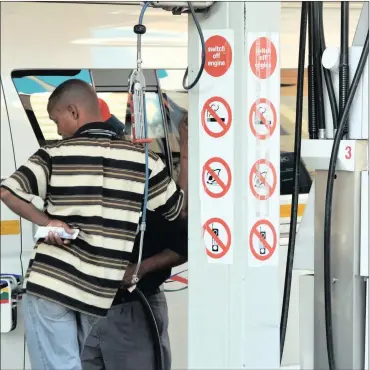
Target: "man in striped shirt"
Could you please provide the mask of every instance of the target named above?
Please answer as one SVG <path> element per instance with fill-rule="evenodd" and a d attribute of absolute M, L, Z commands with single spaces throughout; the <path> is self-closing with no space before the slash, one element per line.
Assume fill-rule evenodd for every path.
<path fill-rule="evenodd" d="M 67 241 L 52 233 L 46 238 L 38 240 L 25 277 L 25 294 L 22 304 L 24 311 L 26 335 L 32 368 L 39 370 L 82 370 L 79 353 L 97 317 L 105 316 L 123 279 L 137 233 L 143 199 L 145 175 L 145 149 L 126 140 L 107 124 L 102 122 L 97 95 L 90 85 L 80 80 L 68 80 L 56 88 L 49 98 L 48 111 L 50 117 L 57 125 L 62 140 L 39 149 L 27 162 L 1 184 L 1 200 L 16 214 L 40 226 L 58 226 L 70 233 L 73 227 L 80 230 L 77 240 Z M 186 207 L 186 197 L 181 189 L 187 182 L 187 164 L 183 163 L 183 171 L 177 185 L 168 176 L 166 168 L 158 156 L 149 152 L 149 188 L 148 209 L 158 211 L 169 221 L 175 220 Z M 31 204 L 36 196 L 42 198 L 46 204 L 43 213 Z"/>

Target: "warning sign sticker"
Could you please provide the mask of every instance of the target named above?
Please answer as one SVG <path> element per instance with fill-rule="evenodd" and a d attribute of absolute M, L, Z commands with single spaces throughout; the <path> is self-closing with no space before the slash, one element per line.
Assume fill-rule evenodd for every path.
<path fill-rule="evenodd" d="M 214 35 L 207 39 L 205 43 L 206 55 L 206 59 L 204 69 L 210 76 L 215 77 L 220 77 L 224 75 L 229 69 L 231 65 L 232 61 L 232 49 L 228 41 L 222 36 L 218 35 Z"/>
<path fill-rule="evenodd" d="M 203 226 L 203 235 L 206 247 L 206 251 L 208 256 L 214 259 L 219 259 L 223 257 L 227 254 L 230 249 L 231 245 L 231 234 L 230 229 L 226 222 L 220 218 L 210 218 Z"/>
<path fill-rule="evenodd" d="M 266 79 L 270 77 L 274 72 L 276 68 L 277 64 L 277 56 L 276 47 L 270 39 L 266 37 L 258 37 L 253 43 L 250 49 L 249 57 L 249 61 L 251 69 L 253 73 L 257 78 L 262 79 Z"/>
<path fill-rule="evenodd" d="M 251 230 L 249 238 L 249 244 L 250 250 L 255 258 L 260 261 L 265 261 L 271 258 L 276 251 L 277 243 L 277 235 L 274 227 L 270 221 L 266 220 L 260 220 L 255 223 Z"/>
<path fill-rule="evenodd" d="M 205 163 L 203 167 L 202 178 L 202 182 L 204 190 L 210 197 L 215 198 L 220 198 L 226 194 L 230 188 L 232 179 L 232 176 L 230 168 L 226 162 L 226 161 L 219 157 L 215 157 L 210 159 Z"/>
<path fill-rule="evenodd" d="M 230 128 L 232 120 L 232 116 L 231 109 L 228 103 L 223 98 L 219 97 L 212 97 L 206 101 L 204 105 L 201 113 L 201 117 L 202 125 L 206 133 L 210 136 L 214 138 L 219 138 L 223 136 L 227 133 Z"/>
<path fill-rule="evenodd" d="M 276 110 L 273 104 L 267 99 L 261 98 L 254 103 L 251 108 L 249 114 L 249 122 L 250 128 L 253 134 L 258 138 L 262 140 L 272 136 L 275 131 L 277 124 L 277 115 Z"/>
<path fill-rule="evenodd" d="M 266 200 L 270 198 L 273 194 L 276 188 L 277 182 L 277 176 L 276 171 L 272 163 L 264 159 L 259 159 L 252 167 L 249 176 L 249 184 L 251 191 L 255 197 L 259 200 Z"/>

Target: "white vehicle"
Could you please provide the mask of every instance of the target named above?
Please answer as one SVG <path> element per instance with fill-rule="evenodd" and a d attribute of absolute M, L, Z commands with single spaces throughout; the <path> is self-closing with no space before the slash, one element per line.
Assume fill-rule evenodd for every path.
<path fill-rule="evenodd" d="M 79 78 L 92 83 L 100 97 L 106 100 L 112 113 L 130 129 L 127 99 L 127 83 L 129 74 L 136 64 L 136 36 L 133 32 L 133 27 L 137 22 L 141 7 L 133 5 L 103 5 L 39 2 L 2 2 L 1 8 L 1 179 L 6 178 L 43 144 L 60 138 L 57 133 L 55 124 L 49 120 L 46 108 L 48 96 L 59 83 L 71 78 Z M 146 33 L 143 38 L 143 67 L 146 71 L 149 135 L 154 138 L 151 149 L 162 155 L 174 177 L 179 154 L 177 125 L 183 111 L 187 110 L 187 96 L 182 87 L 182 79 L 187 63 L 187 17 L 173 15 L 160 9 L 150 9 L 145 16 Z M 7 207 L 1 204 L 1 278 L 14 283 L 2 285 L 1 298 L 1 369 L 29 369 L 24 338 L 22 316 L 19 309 L 22 300 L 13 300 L 13 293 L 25 272 L 34 244 L 35 226 L 11 212 Z M 170 316 L 170 330 L 173 354 L 173 368 L 183 369 L 187 367 L 187 265 L 183 265 L 174 271 L 174 275 L 165 285 L 169 302 Z M 291 321 L 286 347 L 288 353 L 298 340 L 297 292 L 293 288 Z M 282 195 L 280 212 L 281 220 L 281 245 L 286 247 L 290 215 L 290 195 Z M 300 197 L 299 218 L 303 214 L 306 198 L 305 193 Z M 281 276 L 283 282 L 285 267 L 282 263 Z M 291 357 L 298 360 L 298 352 Z M 284 257 L 287 249 L 282 248 Z"/>

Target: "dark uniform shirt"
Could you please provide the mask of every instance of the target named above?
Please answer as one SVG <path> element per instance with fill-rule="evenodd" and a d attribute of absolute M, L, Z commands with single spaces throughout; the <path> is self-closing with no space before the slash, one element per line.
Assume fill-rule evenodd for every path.
<path fill-rule="evenodd" d="M 187 219 L 179 218 L 171 222 L 167 221 L 159 212 L 147 211 L 147 224 L 144 236 L 143 251 L 143 260 L 161 252 L 167 248 L 182 256 L 187 258 L 187 244 L 188 240 Z M 159 288 L 171 275 L 171 269 L 164 269 L 149 273 L 142 278 L 138 284 L 138 288 L 146 295 L 155 294 Z M 125 290 L 119 290 L 114 300 L 113 304 L 118 304 L 123 301 L 131 299 L 130 293 Z M 136 238 L 132 254 L 131 262 L 137 264 L 140 240 L 140 232 Z"/>

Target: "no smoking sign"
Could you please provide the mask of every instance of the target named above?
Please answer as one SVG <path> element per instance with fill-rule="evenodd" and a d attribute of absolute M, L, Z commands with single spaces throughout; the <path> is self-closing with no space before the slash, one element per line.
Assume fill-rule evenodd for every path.
<path fill-rule="evenodd" d="M 201 114 L 201 119 L 204 130 L 207 134 L 213 138 L 219 138 L 224 136 L 229 130 L 231 126 L 232 120 L 232 114 L 230 106 L 226 101 L 226 100 L 220 97 L 212 97 L 206 101 L 203 107 Z"/>
<path fill-rule="evenodd" d="M 262 140 L 266 139 L 274 134 L 277 124 L 277 115 L 276 110 L 273 104 L 269 100 L 265 98 L 261 98 L 254 103 L 251 108 L 249 112 L 249 122 L 250 128 L 253 134 L 258 138 Z"/>

